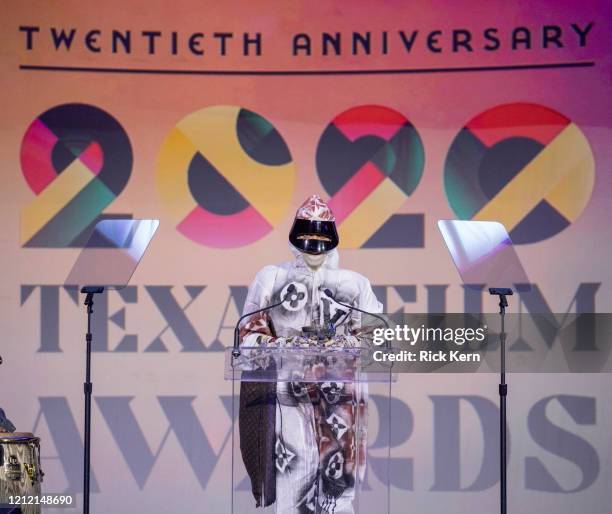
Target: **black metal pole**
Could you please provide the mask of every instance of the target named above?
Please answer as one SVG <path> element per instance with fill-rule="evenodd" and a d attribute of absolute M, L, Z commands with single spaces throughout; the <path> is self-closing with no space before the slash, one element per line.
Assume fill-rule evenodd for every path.
<path fill-rule="evenodd" d="M 90 462 L 91 442 L 91 399 L 93 386 L 91 380 L 91 365 L 92 337 L 91 322 L 93 311 L 93 303 L 94 294 L 98 294 L 103 292 L 104 288 L 97 286 L 82 287 L 81 292 L 86 294 L 85 303 L 87 310 L 86 356 L 86 366 L 84 388 L 84 453 L 83 476 L 83 514 L 89 514 L 90 494 L 90 472 L 91 466 Z"/>
<path fill-rule="evenodd" d="M 506 369 L 505 354 L 506 350 L 505 315 L 505 306 L 503 300 L 499 300 L 501 323 L 500 339 L 501 367 L 500 371 L 501 377 L 501 382 L 499 386 L 500 406 L 500 510 L 501 514 L 507 514 L 507 431 L 506 417 L 507 416 L 506 403 L 508 389 L 505 376 Z"/>
<path fill-rule="evenodd" d="M 506 343 L 505 320 L 505 310 L 508 305 L 507 296 L 513 294 L 512 288 L 489 288 L 489 294 L 498 296 L 499 300 L 499 312 L 501 320 L 500 339 L 500 381 L 498 389 L 500 401 L 500 422 L 499 426 L 500 436 L 500 510 L 501 514 L 507 514 L 507 406 L 506 404 L 508 389 L 506 382 Z"/>
<path fill-rule="evenodd" d="M 87 293 L 85 304 L 87 307 L 87 322 L 86 345 L 86 375 L 84 385 L 84 398 L 85 402 L 84 417 L 84 473 L 83 486 L 84 490 L 83 503 L 83 514 L 89 514 L 90 486 L 90 459 L 91 437 L 91 398 L 92 394 L 91 371 L 91 346 L 92 342 L 91 323 L 91 318 L 93 311 L 93 293 Z"/>

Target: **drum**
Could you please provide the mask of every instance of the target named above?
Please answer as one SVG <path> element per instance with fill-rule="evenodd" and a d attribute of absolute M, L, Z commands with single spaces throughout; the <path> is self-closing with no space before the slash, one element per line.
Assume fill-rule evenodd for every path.
<path fill-rule="evenodd" d="M 31 433 L 17 432 L 10 433 L 0 433 L 0 504 L 9 504 L 9 496 L 41 496 L 41 483 L 44 475 L 40 465 L 40 439 Z M 34 504 L 21 505 L 22 514 L 39 514 L 42 506 Z"/>

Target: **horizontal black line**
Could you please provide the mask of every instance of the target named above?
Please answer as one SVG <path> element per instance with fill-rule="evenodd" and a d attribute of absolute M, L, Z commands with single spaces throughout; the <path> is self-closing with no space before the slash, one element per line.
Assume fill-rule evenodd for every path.
<path fill-rule="evenodd" d="M 20 70 L 33 71 L 102 73 L 132 74 L 186 75 L 249 76 L 307 76 L 312 75 L 316 76 L 333 75 L 383 75 L 406 74 L 421 74 L 471 72 L 483 72 L 550 69 L 591 67 L 596 65 L 594 61 L 580 61 L 537 64 L 522 64 L 508 65 L 429 68 L 385 69 L 319 70 L 215 70 L 181 69 L 126 68 L 38 65 L 20 65 Z"/>

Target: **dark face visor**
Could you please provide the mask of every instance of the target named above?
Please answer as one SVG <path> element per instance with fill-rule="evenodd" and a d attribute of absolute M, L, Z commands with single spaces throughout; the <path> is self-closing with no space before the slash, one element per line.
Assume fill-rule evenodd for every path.
<path fill-rule="evenodd" d="M 301 251 L 311 254 L 319 254 L 328 252 L 335 248 L 338 244 L 339 240 L 334 221 L 314 221 L 302 219 L 295 219 L 293 226 L 289 235 L 289 240 L 292 245 Z"/>

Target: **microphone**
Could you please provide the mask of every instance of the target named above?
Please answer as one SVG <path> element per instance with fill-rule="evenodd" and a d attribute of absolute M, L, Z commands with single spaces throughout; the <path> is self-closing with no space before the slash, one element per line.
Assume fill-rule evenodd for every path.
<path fill-rule="evenodd" d="M 236 358 L 240 356 L 241 354 L 239 346 L 240 346 L 240 338 L 239 334 L 241 321 L 246 318 L 255 314 L 272 309 L 279 306 L 283 304 L 287 298 L 288 294 L 278 302 L 274 304 L 268 306 L 245 314 L 240 317 L 235 326 L 234 333 L 234 341 L 233 345 L 232 356 Z"/>
<path fill-rule="evenodd" d="M 323 292 L 330 298 L 340 305 L 352 310 L 355 310 L 365 314 L 376 318 L 382 321 L 387 329 L 390 327 L 387 321 L 383 316 L 363 310 L 357 307 L 352 306 L 341 302 L 336 299 L 330 289 L 325 289 Z"/>

